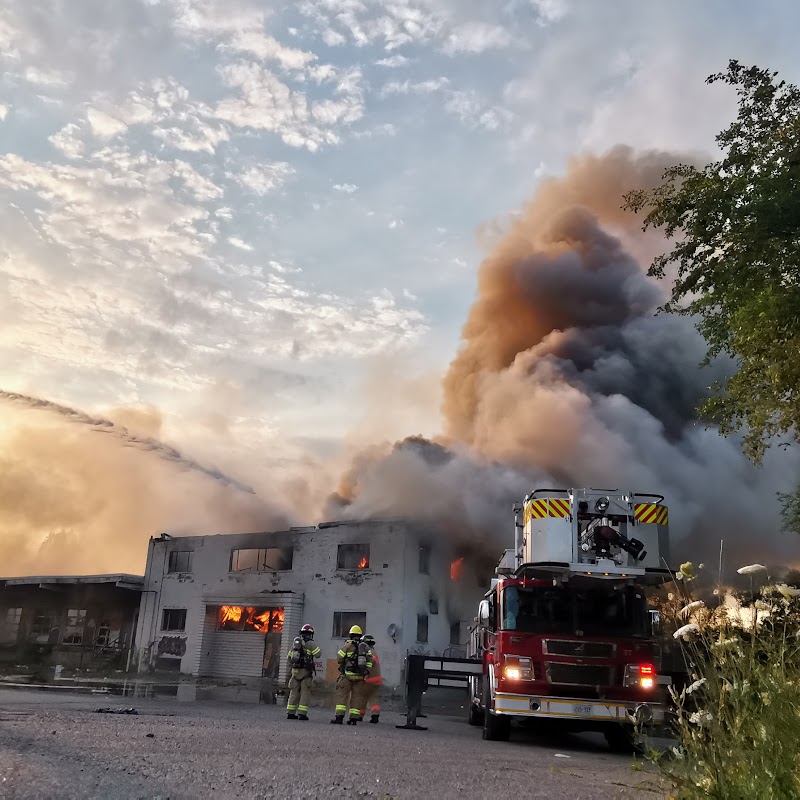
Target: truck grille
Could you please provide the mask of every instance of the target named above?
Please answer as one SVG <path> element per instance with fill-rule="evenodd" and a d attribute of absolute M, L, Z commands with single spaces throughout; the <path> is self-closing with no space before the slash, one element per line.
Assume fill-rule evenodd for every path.
<path fill-rule="evenodd" d="M 587 686 L 611 686 L 613 682 L 613 667 L 597 665 L 581 665 L 551 662 L 546 662 L 545 666 L 548 682 L 552 684 Z"/>
<path fill-rule="evenodd" d="M 558 640 L 546 639 L 544 643 L 544 650 L 546 654 L 566 656 L 575 656 L 583 658 L 614 658 L 616 651 L 615 643 L 592 642 L 577 640 Z"/>

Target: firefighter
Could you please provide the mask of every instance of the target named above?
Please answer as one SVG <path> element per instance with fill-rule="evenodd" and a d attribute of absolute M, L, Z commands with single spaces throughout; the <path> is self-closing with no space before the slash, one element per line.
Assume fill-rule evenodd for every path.
<path fill-rule="evenodd" d="M 350 628 L 348 640 L 338 652 L 337 659 L 340 673 L 336 683 L 336 702 L 335 717 L 331 720 L 331 724 L 343 724 L 345 714 L 349 708 L 348 725 L 355 725 L 362 719 L 361 708 L 365 705 L 366 689 L 365 679 L 373 665 L 369 648 L 362 640 L 362 629 L 357 624 Z"/>
<path fill-rule="evenodd" d="M 380 709 L 380 689 L 382 685 L 381 669 L 379 656 L 375 651 L 375 638 L 370 634 L 366 634 L 362 637 L 365 644 L 369 647 L 371 652 L 372 666 L 369 671 L 369 675 L 365 679 L 366 694 L 361 712 L 362 718 L 366 717 L 367 708 L 369 708 L 371 715 L 369 722 L 376 725 L 379 721 Z"/>
<path fill-rule="evenodd" d="M 299 636 L 295 638 L 292 648 L 287 655 L 291 665 L 291 676 L 289 682 L 289 694 L 287 706 L 287 719 L 308 720 L 308 710 L 313 680 L 316 670 L 315 660 L 320 654 L 321 650 L 314 642 L 313 637 L 315 632 L 313 627 L 309 624 L 304 624 L 301 629 Z"/>

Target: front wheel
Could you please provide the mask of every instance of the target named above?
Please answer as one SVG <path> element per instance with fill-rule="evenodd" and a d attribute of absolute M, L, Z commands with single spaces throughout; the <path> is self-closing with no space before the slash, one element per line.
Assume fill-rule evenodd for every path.
<path fill-rule="evenodd" d="M 496 741 L 508 741 L 510 734 L 510 717 L 498 715 L 492 711 L 491 707 L 490 688 L 485 684 L 483 694 L 483 705 L 484 705 L 482 738 L 485 740 Z"/>

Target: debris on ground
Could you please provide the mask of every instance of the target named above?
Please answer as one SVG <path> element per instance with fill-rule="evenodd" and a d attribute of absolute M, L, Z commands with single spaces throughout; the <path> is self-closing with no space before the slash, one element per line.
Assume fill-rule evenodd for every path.
<path fill-rule="evenodd" d="M 105 708 L 100 708 L 96 709 L 94 713 L 122 714 L 127 715 L 138 715 L 138 711 L 134 708 L 112 708 L 109 707 Z"/>

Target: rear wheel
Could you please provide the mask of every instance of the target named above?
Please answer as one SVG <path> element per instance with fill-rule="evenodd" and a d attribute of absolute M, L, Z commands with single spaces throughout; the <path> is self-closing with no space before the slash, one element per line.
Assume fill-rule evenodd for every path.
<path fill-rule="evenodd" d="M 473 726 L 479 726 L 483 724 L 484 717 L 484 713 L 476 703 L 471 702 L 469 710 L 468 719 L 469 724 Z"/>
<path fill-rule="evenodd" d="M 492 711 L 489 693 L 490 691 L 488 685 L 484 685 L 483 696 L 484 713 L 483 716 L 483 728 L 482 737 L 484 740 L 497 741 L 508 741 L 510 734 L 510 718 L 506 716 L 498 715 Z"/>
<path fill-rule="evenodd" d="M 612 752 L 624 754 L 633 754 L 639 751 L 638 739 L 632 727 L 624 726 L 621 724 L 608 728 L 604 731 L 604 735 L 609 747 Z"/>

